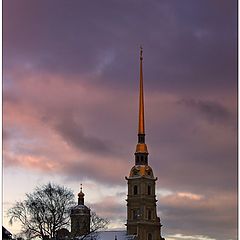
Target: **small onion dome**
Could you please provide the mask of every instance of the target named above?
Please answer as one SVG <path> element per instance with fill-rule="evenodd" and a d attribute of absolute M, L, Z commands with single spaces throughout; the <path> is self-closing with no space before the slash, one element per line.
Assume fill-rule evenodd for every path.
<path fill-rule="evenodd" d="M 78 197 L 84 197 L 85 195 L 82 191 L 82 190 L 78 193 Z"/>
<path fill-rule="evenodd" d="M 153 172 L 151 167 L 147 165 L 136 165 L 133 167 L 132 168 L 130 172 L 130 177 L 147 177 L 152 178 L 154 177 Z"/>
<path fill-rule="evenodd" d="M 82 191 L 82 185 L 81 183 L 80 192 L 78 194 L 78 205 L 84 205 L 84 197 L 85 195 Z"/>
<path fill-rule="evenodd" d="M 86 215 L 90 214 L 90 210 L 87 206 L 83 205 L 78 205 L 76 206 L 71 209 L 71 215 L 80 215 L 78 214 L 82 215 Z"/>

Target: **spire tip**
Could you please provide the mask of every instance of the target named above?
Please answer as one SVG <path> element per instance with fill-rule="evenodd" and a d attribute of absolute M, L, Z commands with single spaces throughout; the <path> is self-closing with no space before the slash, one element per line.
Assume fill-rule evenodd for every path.
<path fill-rule="evenodd" d="M 141 44 L 140 47 L 140 60 L 143 60 L 143 48 Z"/>

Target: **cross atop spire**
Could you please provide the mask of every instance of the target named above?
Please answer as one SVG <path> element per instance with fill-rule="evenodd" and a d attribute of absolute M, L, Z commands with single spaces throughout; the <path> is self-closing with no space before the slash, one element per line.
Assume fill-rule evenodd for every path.
<path fill-rule="evenodd" d="M 85 195 L 82 191 L 82 184 L 80 184 L 80 192 L 78 194 L 78 205 L 84 205 L 84 197 Z"/>

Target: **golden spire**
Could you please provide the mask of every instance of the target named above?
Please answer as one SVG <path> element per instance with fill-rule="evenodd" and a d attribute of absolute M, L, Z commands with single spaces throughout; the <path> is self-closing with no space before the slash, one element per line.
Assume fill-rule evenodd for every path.
<path fill-rule="evenodd" d="M 136 152 L 134 153 L 146 153 L 148 154 L 147 146 L 145 143 L 145 138 L 144 119 L 144 103 L 143 84 L 143 69 L 142 65 L 143 57 L 142 55 L 143 51 L 142 47 L 140 47 L 140 78 L 139 97 L 139 116 L 138 135 L 138 143 L 136 147 Z"/>
<path fill-rule="evenodd" d="M 144 125 L 144 103 L 143 86 L 143 74 L 142 65 L 143 55 L 142 57 L 143 50 L 141 46 L 140 47 L 140 83 L 139 100 L 139 119 L 138 134 L 145 134 Z"/>

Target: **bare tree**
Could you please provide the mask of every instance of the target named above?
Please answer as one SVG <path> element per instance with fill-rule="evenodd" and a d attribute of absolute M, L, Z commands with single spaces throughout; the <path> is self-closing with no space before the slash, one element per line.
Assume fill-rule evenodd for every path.
<path fill-rule="evenodd" d="M 102 229 L 106 229 L 109 222 L 107 219 L 99 217 L 95 212 L 92 212 L 91 214 L 90 229 L 91 232 L 95 232 Z"/>
<path fill-rule="evenodd" d="M 97 215 L 96 212 L 92 212 L 91 214 L 90 223 L 90 232 L 87 234 L 83 236 L 82 236 L 81 240 L 88 239 L 93 239 L 93 240 L 97 238 L 98 233 L 96 233 L 100 230 L 102 230 L 106 229 L 108 224 L 109 224 L 109 220 L 108 220 Z"/>
<path fill-rule="evenodd" d="M 29 239 L 37 237 L 44 239 L 44 237 L 48 236 L 52 238 L 56 236 L 56 231 L 63 227 L 68 226 L 70 222 L 70 218 L 69 216 L 70 210 L 75 204 L 74 199 L 74 195 L 72 191 L 64 187 L 50 183 L 36 188 L 33 193 L 26 194 L 26 199 L 20 202 L 16 202 L 12 208 L 8 210 L 8 215 L 10 218 L 10 225 L 15 221 L 20 221 L 22 229 L 22 233 Z"/>

